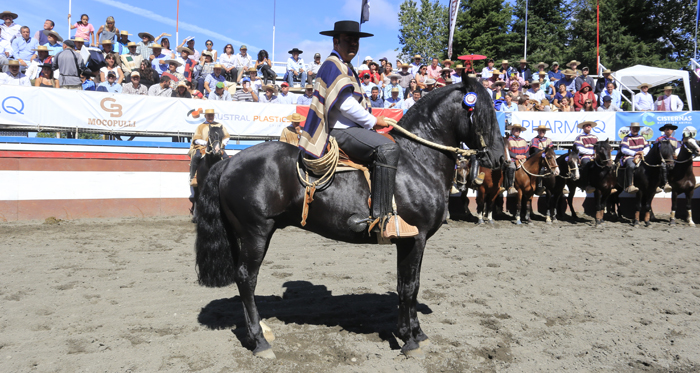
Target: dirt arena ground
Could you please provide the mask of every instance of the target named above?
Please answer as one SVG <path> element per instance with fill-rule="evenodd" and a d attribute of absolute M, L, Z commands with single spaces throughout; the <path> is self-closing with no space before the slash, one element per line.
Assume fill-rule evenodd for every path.
<path fill-rule="evenodd" d="M 623 223 L 611 223 L 603 230 L 595 230 L 590 223 L 545 225 L 542 221 L 518 228 L 508 221 L 497 221 L 496 227 L 480 227 L 468 222 L 450 221 L 429 241 L 424 259 L 418 311 L 422 327 L 432 340 L 425 360 L 404 359 L 393 335 L 396 320 L 395 257 L 393 246 L 353 246 L 327 240 L 294 228 L 276 233 L 261 272 L 257 293 L 261 313 L 276 335 L 273 347 L 278 359 L 272 361 L 255 358 L 246 347 L 242 311 L 236 288 L 210 289 L 197 286 L 193 255 L 194 227 L 185 217 L 149 219 L 82 220 L 61 222 L 21 222 L 0 225 L 0 372 L 355 372 L 462 372 L 466 371 L 535 372 L 581 371 L 585 372 L 700 371 L 700 229 L 656 223 L 650 228 L 635 228 Z"/>

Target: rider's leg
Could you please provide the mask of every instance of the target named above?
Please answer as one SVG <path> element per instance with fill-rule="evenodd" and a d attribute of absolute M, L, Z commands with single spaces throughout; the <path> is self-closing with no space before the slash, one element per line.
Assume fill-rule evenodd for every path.
<path fill-rule="evenodd" d="M 593 193 L 595 192 L 595 188 L 589 184 L 588 185 L 589 181 L 588 177 L 589 171 L 592 166 L 590 158 L 581 158 L 580 169 L 580 178 L 586 182 L 585 188 L 585 192 L 588 193 Z"/>
<path fill-rule="evenodd" d="M 483 172 L 481 174 L 479 171 L 480 167 L 479 162 L 475 154 L 470 157 L 470 173 L 469 173 L 472 186 L 477 186 L 482 184 L 485 176 Z"/>
<path fill-rule="evenodd" d="M 666 163 L 662 161 L 661 166 L 661 171 L 660 169 L 661 175 L 661 181 L 662 191 L 668 193 L 672 191 L 672 187 L 669 185 L 668 180 L 668 168 Z"/>
<path fill-rule="evenodd" d="M 517 190 L 514 187 L 514 177 L 516 169 L 515 163 L 512 161 L 510 161 L 506 170 L 505 176 L 506 176 L 505 180 L 504 181 L 509 195 L 512 195 L 517 194 Z"/>
<path fill-rule="evenodd" d="M 202 158 L 201 154 L 199 150 L 195 150 L 195 151 L 191 159 L 190 166 L 190 184 L 192 185 L 195 181 L 195 174 L 197 170 L 199 164 Z"/>
<path fill-rule="evenodd" d="M 629 193 L 636 193 L 638 190 L 638 188 L 634 186 L 634 173 L 636 166 L 634 162 L 634 158 L 630 156 L 625 162 L 626 172 L 625 187 L 625 191 Z"/>

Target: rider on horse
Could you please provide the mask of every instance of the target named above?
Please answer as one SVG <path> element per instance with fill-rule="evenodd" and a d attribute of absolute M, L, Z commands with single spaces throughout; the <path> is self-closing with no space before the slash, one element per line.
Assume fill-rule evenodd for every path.
<path fill-rule="evenodd" d="M 635 160 L 640 159 L 648 153 L 651 148 L 643 136 L 639 134 L 640 128 L 640 123 L 636 122 L 632 122 L 630 125 L 630 132 L 622 141 L 620 145 L 620 150 L 623 155 L 620 163 L 626 167 L 625 190 L 628 193 L 636 193 L 639 189 L 634 186 L 634 173 L 637 163 Z"/>
<path fill-rule="evenodd" d="M 229 140 L 230 136 L 225 126 L 214 121 L 215 115 L 214 109 L 206 109 L 204 113 L 205 119 L 204 123 L 200 124 L 197 128 L 193 136 L 189 154 L 191 158 L 190 169 L 190 185 L 193 186 L 197 185 L 195 174 L 205 151 L 209 140 L 209 131 L 210 127 L 222 127 L 225 138 L 221 139 L 222 147 L 225 147 Z M 225 152 L 224 150 L 224 157 L 228 157 Z"/>
<path fill-rule="evenodd" d="M 552 130 L 545 125 L 541 124 L 536 128 L 533 129 L 533 131 L 537 131 L 538 135 L 532 139 L 529 151 L 530 156 L 531 155 L 539 151 L 543 151 L 542 156 L 544 156 L 544 152 L 548 148 L 553 146 L 552 140 L 546 137 L 546 131 Z M 543 178 L 539 177 L 537 180 L 537 184 L 535 194 L 540 195 L 544 193 L 544 188 L 542 184 Z"/>
<path fill-rule="evenodd" d="M 577 136 L 573 144 L 578 148 L 580 163 L 580 178 L 583 180 L 588 180 L 587 174 L 589 167 L 587 166 L 591 160 L 595 158 L 595 146 L 598 141 L 597 136 L 591 133 L 592 128 L 597 126 L 597 123 L 592 121 L 586 121 L 578 123 L 577 127 L 583 131 L 583 133 Z M 586 192 L 591 193 L 595 191 L 588 185 Z"/>
<path fill-rule="evenodd" d="M 668 140 L 675 149 L 674 154 L 674 159 L 677 159 L 678 155 L 680 152 L 682 143 L 678 141 L 674 136 L 673 138 L 674 131 L 678 129 L 678 127 L 674 125 L 670 124 L 666 124 L 658 129 L 664 132 L 664 134 L 655 140 L 655 144 L 657 144 L 661 141 Z M 666 163 L 662 163 L 662 184 L 663 191 L 667 193 L 672 191 L 672 188 L 668 182 L 668 170 L 665 164 Z"/>
<path fill-rule="evenodd" d="M 513 195 L 518 193 L 516 189 L 513 187 L 514 183 L 516 167 L 516 162 L 520 167 L 520 161 L 525 161 L 527 158 L 529 146 L 526 140 L 520 137 L 520 134 L 525 128 L 519 124 L 514 124 L 510 126 L 511 135 L 507 141 L 506 146 L 509 154 L 510 160 L 506 173 L 505 186 L 507 187 L 509 195 Z"/>
<path fill-rule="evenodd" d="M 334 30 L 319 33 L 333 38 L 333 50 L 318 71 L 314 94 L 307 120 L 298 145 L 309 157 L 320 158 L 326 153 L 330 135 L 335 138 L 340 148 L 349 156 L 360 161 L 373 164 L 371 194 L 371 215 L 373 219 L 380 219 L 382 226 L 380 230 L 388 239 L 397 237 L 387 235 L 385 227 L 392 219 L 394 187 L 400 153 L 400 147 L 390 139 L 372 130 L 387 127 L 384 118 L 371 115 L 370 103 L 363 90 L 351 63 L 359 48 L 359 38 L 374 36 L 360 31 L 359 23 L 352 21 L 340 21 L 335 23 Z M 418 232 L 397 215 L 399 226 Z"/>

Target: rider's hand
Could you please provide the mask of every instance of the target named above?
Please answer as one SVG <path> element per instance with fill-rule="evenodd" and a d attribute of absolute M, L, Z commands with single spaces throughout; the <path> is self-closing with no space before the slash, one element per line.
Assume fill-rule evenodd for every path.
<path fill-rule="evenodd" d="M 375 129 L 380 128 L 380 129 L 383 128 L 388 127 L 388 125 L 385 120 L 383 116 L 379 116 L 378 118 L 377 116 L 377 121 L 375 127 L 374 127 Z"/>

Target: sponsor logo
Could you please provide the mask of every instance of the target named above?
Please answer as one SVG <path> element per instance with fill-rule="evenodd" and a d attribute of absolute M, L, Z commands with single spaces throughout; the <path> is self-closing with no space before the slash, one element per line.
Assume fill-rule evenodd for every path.
<path fill-rule="evenodd" d="M 115 118 L 120 118 L 123 114 L 122 109 L 123 109 L 122 105 L 114 103 L 118 100 L 108 97 L 100 101 L 100 107 L 106 112 L 110 113 L 110 117 Z M 109 103 L 108 108 L 105 104 Z"/>
<path fill-rule="evenodd" d="M 654 114 L 650 112 L 646 112 L 648 113 L 643 114 L 641 120 L 644 125 L 648 126 L 652 126 L 656 124 L 656 122 L 652 120 L 648 120 L 649 118 L 653 119 L 654 118 Z"/>
<path fill-rule="evenodd" d="M 13 115 L 18 114 L 24 115 L 23 111 L 25 107 L 24 103 L 19 97 L 13 96 L 9 96 L 3 100 L 1 105 L 3 110 L 9 114 Z"/>
<path fill-rule="evenodd" d="M 91 126 L 112 127 L 126 128 L 131 127 L 136 127 L 136 121 L 127 120 L 123 120 L 95 118 L 87 118 L 87 124 Z M 107 97 L 100 101 L 100 108 L 109 114 L 110 118 L 121 118 L 123 115 L 123 106 L 117 103 L 117 100 L 111 97 Z"/>

